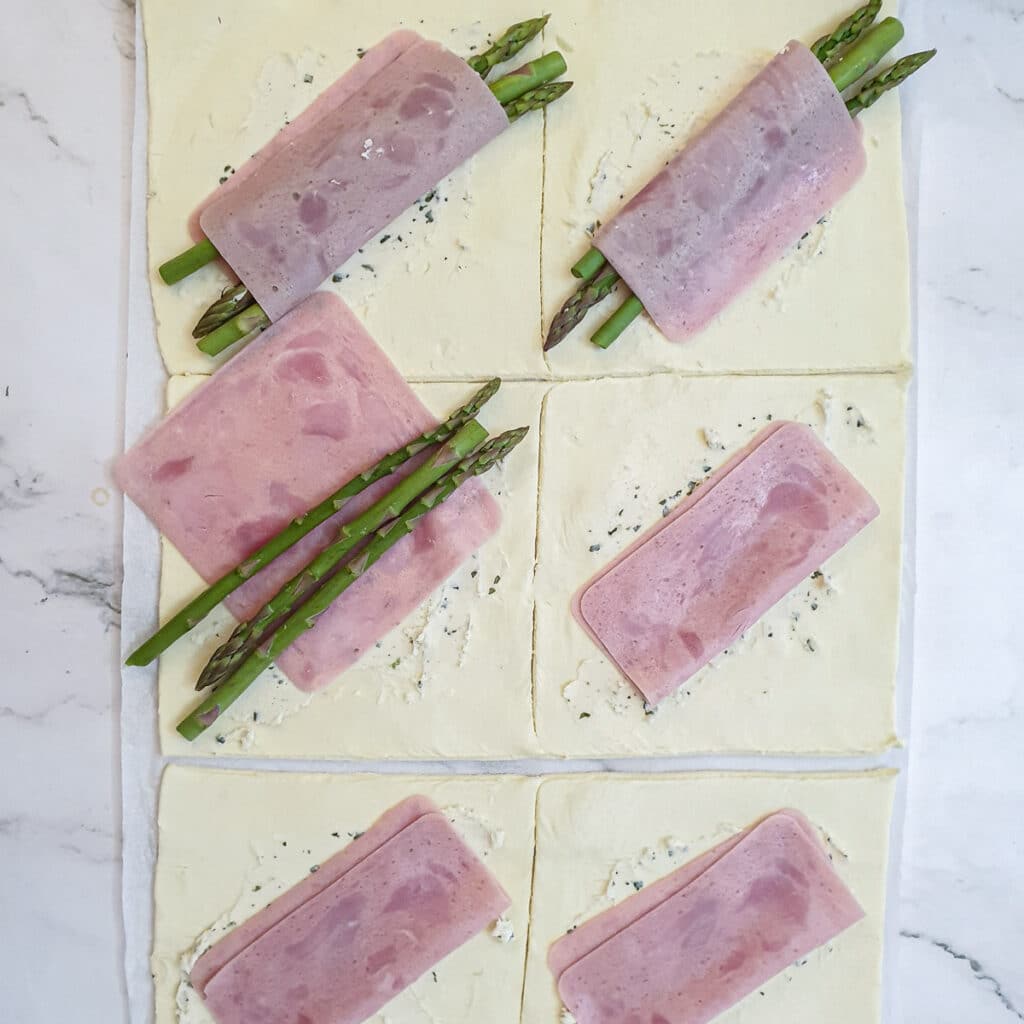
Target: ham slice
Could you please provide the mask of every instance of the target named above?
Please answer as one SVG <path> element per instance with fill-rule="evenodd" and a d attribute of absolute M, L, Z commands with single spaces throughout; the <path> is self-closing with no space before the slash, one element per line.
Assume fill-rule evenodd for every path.
<path fill-rule="evenodd" d="M 572 607 L 577 619 L 651 705 L 658 703 L 725 649 L 767 611 L 877 516 L 880 509 L 868 493 L 805 425 L 780 421 L 767 428 L 664 520 L 657 524 L 579 591 Z"/>
<path fill-rule="evenodd" d="M 507 116 L 485 83 L 461 58 L 435 43 L 417 38 L 410 46 L 407 33 L 395 44 L 386 45 L 375 70 L 353 93 L 347 85 L 338 94 L 339 102 L 325 102 L 290 132 L 286 141 L 265 150 L 250 173 L 235 174 L 231 189 L 217 195 L 198 218 L 203 231 L 274 322 L 312 293 L 330 274 L 404 210 L 507 127 Z"/>
<path fill-rule="evenodd" d="M 189 230 L 196 242 L 203 237 L 200 218 L 204 210 L 214 202 L 225 198 L 246 181 L 270 158 L 286 148 L 301 135 L 315 130 L 318 122 L 359 92 L 384 68 L 422 39 L 416 32 L 403 29 L 391 33 L 375 45 L 366 50 L 361 58 L 331 84 L 301 113 L 273 135 L 271 139 L 208 196 L 193 212 L 189 222 Z"/>
<path fill-rule="evenodd" d="M 333 294 L 317 293 L 251 344 L 154 427 L 115 466 L 116 481 L 206 581 L 212 582 L 238 565 L 287 524 L 356 475 L 436 422 L 345 304 Z M 431 594 L 464 560 L 497 530 L 501 514 L 482 482 L 472 480 L 426 518 L 334 603 L 313 628 L 283 654 L 277 664 L 301 690 L 324 688 Z M 235 616 L 245 620 L 334 537 L 338 527 L 394 485 L 394 476 L 375 485 L 233 593 L 225 603 Z"/>
<path fill-rule="evenodd" d="M 579 1024 L 706 1024 L 782 970 L 859 921 L 864 913 L 837 875 L 812 826 L 795 810 L 776 813 L 569 933 L 551 947 L 548 959 L 562 999 Z"/>
<path fill-rule="evenodd" d="M 190 977 L 218 1024 L 360 1024 L 444 958 L 494 921 L 511 904 L 507 894 L 430 800 L 414 796 L 389 811 L 360 838 L 211 948 L 196 962 Z"/>
<path fill-rule="evenodd" d="M 742 92 L 597 234 L 595 243 L 641 301 L 666 338 L 679 343 L 693 336 L 816 223 L 860 177 L 867 165 L 861 133 L 824 68 L 806 46 L 792 41 Z"/>

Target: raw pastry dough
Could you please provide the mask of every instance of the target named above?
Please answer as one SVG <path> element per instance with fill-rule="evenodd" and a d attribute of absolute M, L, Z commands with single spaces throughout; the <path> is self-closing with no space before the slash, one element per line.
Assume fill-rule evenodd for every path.
<path fill-rule="evenodd" d="M 903 513 L 904 377 L 880 375 L 848 376 L 680 378 L 669 374 L 631 380 L 564 383 L 553 388 L 545 402 L 536 591 L 535 715 L 541 747 L 564 756 L 631 756 L 704 752 L 849 753 L 879 750 L 894 743 L 893 700 L 897 651 Z M 572 593 L 769 422 L 769 418 L 808 422 L 879 503 L 881 516 L 825 565 L 825 570 L 781 602 L 725 653 L 649 715 L 639 697 L 567 611 Z"/>
<path fill-rule="evenodd" d="M 545 326 L 575 287 L 568 268 L 590 245 L 588 230 L 620 209 L 663 165 L 685 139 L 710 120 L 771 57 L 794 37 L 809 44 L 851 12 L 850 0 L 752 0 L 724 3 L 680 3 L 676 0 L 650 0 L 641 5 L 593 0 L 566 0 L 549 27 L 549 36 L 565 53 L 576 84 L 567 102 L 549 108 L 546 129 L 542 280 Z M 549 369 L 558 376 L 629 374 L 668 369 L 699 373 L 746 371 L 791 372 L 902 367 L 910 360 L 909 263 L 902 180 L 899 100 L 892 94 L 861 118 L 869 161 L 866 175 L 797 249 L 772 268 L 701 334 L 686 344 L 668 344 L 646 316 L 637 321 L 610 351 L 601 351 L 585 340 L 623 298 L 621 291 L 601 305 L 570 338 L 549 353 Z M 881 15 L 896 13 L 897 3 L 887 2 Z"/>
<path fill-rule="evenodd" d="M 202 0 L 145 0 L 143 7 L 149 78 L 149 247 L 152 289 L 161 350 L 170 373 L 209 372 L 212 362 L 195 348 L 190 328 L 228 280 L 221 267 L 208 267 L 172 288 L 159 281 L 156 266 L 191 244 L 186 223 L 198 202 L 357 59 L 357 53 L 395 29 L 406 26 L 468 57 L 486 38 L 528 15 L 519 0 L 493 0 L 483 8 L 469 0 L 411 5 L 405 0 L 340 5 L 334 0 L 305 0 L 299 4 L 221 0 L 214 7 Z M 336 287 L 406 377 L 414 379 L 476 379 L 494 374 L 536 376 L 545 370 L 540 346 L 539 263 L 543 117 L 524 117 L 441 184 L 433 201 L 404 214 L 340 269 L 345 278 Z M 550 40 L 536 39 L 515 59 L 521 63 L 551 48 Z"/>
<path fill-rule="evenodd" d="M 866 912 L 866 918 L 720 1017 L 715 1024 L 819 1024 L 876 1024 L 880 1019 L 881 968 L 889 828 L 895 773 L 876 772 L 860 774 L 815 775 L 694 773 L 689 775 L 564 777 L 543 782 L 538 795 L 536 857 L 526 984 L 522 1020 L 528 1024 L 560 1024 L 561 1004 L 545 959 L 551 943 L 571 928 L 773 811 L 789 807 L 800 811 L 822 830 L 839 873 Z"/>
<path fill-rule="evenodd" d="M 422 794 L 434 799 L 492 871 L 512 899 L 512 907 L 489 933 L 477 935 L 388 1005 L 367 1024 L 518 1024 L 531 887 L 536 780 L 521 778 L 449 778 L 212 771 L 172 765 L 165 772 L 160 796 L 159 847 L 155 886 L 156 923 L 152 961 L 156 995 L 156 1024 L 212 1024 L 212 1018 L 184 979 L 183 968 L 206 945 L 271 901 L 407 795 Z"/>
<path fill-rule="evenodd" d="M 494 431 L 529 423 L 531 432 L 505 465 L 489 473 L 485 482 L 502 507 L 503 523 L 498 533 L 409 619 L 393 631 L 333 685 L 315 696 L 301 693 L 280 677 L 264 677 L 226 713 L 218 728 L 190 745 L 174 729 L 198 699 L 193 684 L 207 659 L 235 622 L 222 607 L 160 658 L 159 713 L 161 743 L 164 754 L 313 758 L 513 758 L 537 752 L 533 731 L 531 677 L 534 549 L 540 411 L 545 385 L 507 382 L 480 417 Z M 161 619 L 173 614 L 202 587 L 201 580 L 166 540 L 161 575 Z M 465 400 L 472 388 L 462 384 L 418 384 L 416 391 L 431 411 L 443 417 Z M 175 377 L 169 383 L 169 406 L 182 398 L 203 378 Z"/>
<path fill-rule="evenodd" d="M 523 118 L 442 184 L 436 200 L 403 216 L 345 265 L 338 289 L 408 379 L 476 379 L 496 372 L 508 377 L 623 375 L 668 368 L 693 372 L 845 370 L 904 367 L 910 359 L 909 260 L 902 183 L 899 99 L 888 95 L 863 118 L 869 170 L 832 216 L 692 344 L 667 345 L 645 317 L 609 352 L 596 351 L 585 339 L 616 301 L 610 300 L 546 361 L 540 349 L 541 331 L 574 287 L 568 268 L 589 243 L 586 229 L 615 210 L 650 177 L 693 129 L 706 121 L 791 37 L 810 42 L 849 13 L 848 0 L 736 0 L 728 4 L 685 4 L 655 0 L 642 5 L 598 0 L 564 0 L 541 39 L 533 41 L 517 62 L 558 46 L 566 55 L 575 89 L 541 116 Z M 189 244 L 186 221 L 198 202 L 355 59 L 356 51 L 404 25 L 467 56 L 486 36 L 529 14 L 517 0 L 498 0 L 482 9 L 469 0 L 411 5 L 402 0 L 341 8 L 331 0 L 308 0 L 283 12 L 276 3 L 145 0 L 143 9 L 149 71 L 149 240 L 152 288 L 161 350 L 170 372 L 208 372 L 212 363 L 193 346 L 190 328 L 228 279 L 220 267 L 208 267 L 172 288 L 161 284 L 155 267 Z"/>

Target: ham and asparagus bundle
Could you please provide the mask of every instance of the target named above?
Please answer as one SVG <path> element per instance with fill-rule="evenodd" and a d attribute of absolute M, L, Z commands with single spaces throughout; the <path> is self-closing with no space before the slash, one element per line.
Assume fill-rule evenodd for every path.
<path fill-rule="evenodd" d="M 122 458 L 115 469 L 118 482 L 210 585 L 127 658 L 130 665 L 147 665 L 223 603 L 242 622 L 215 653 L 197 683 L 209 696 L 178 728 L 190 741 L 202 733 L 275 661 L 297 688 L 309 692 L 324 688 L 420 604 L 496 531 L 501 513 L 490 494 L 475 479 L 500 462 L 526 436 L 523 428 L 491 438 L 475 418 L 501 385 L 492 379 L 444 422 L 437 424 L 347 307 L 331 293 L 318 293 L 284 318 L 173 411 Z"/>
<path fill-rule="evenodd" d="M 882 0 L 872 0 L 810 48 L 793 41 L 755 79 L 595 236 L 595 244 L 571 270 L 582 283 L 552 321 L 544 348 L 553 348 L 581 322 L 589 309 L 610 295 L 621 282 L 631 294 L 590 339 L 605 349 L 645 310 L 669 341 L 682 342 L 698 332 L 793 244 L 857 182 L 867 165 L 862 139 L 855 117 L 933 58 L 935 50 L 908 55 L 844 100 L 843 92 L 858 83 L 903 38 L 903 25 L 888 17 L 872 28 Z"/>
<path fill-rule="evenodd" d="M 242 282 L 228 288 L 200 319 L 193 333 L 201 350 L 211 356 L 266 328 L 310 295 L 327 277 L 400 214 L 525 113 L 545 107 L 565 93 L 573 83 L 555 80 L 567 69 L 561 53 L 550 52 L 487 85 L 485 80 L 492 68 L 515 55 L 544 29 L 547 16 L 512 25 L 488 50 L 465 60 L 410 31 L 395 32 L 369 51 L 319 99 L 221 187 L 198 214 L 203 236 L 193 247 L 160 266 L 161 279 L 171 285 L 221 256 Z"/>

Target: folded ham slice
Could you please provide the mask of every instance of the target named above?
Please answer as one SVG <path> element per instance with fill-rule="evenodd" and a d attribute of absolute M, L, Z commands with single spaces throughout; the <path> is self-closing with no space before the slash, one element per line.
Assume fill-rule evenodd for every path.
<path fill-rule="evenodd" d="M 812 825 L 795 810 L 776 813 L 579 927 L 552 945 L 547 958 L 563 1001 L 579 1024 L 705 1024 L 757 989 L 764 982 L 860 920 L 864 913 L 837 875 Z"/>
<path fill-rule="evenodd" d="M 417 795 L 392 808 L 364 834 L 309 876 L 205 952 L 192 969 L 190 980 L 219 1024 L 360 1024 L 444 958 L 495 920 L 511 903 L 505 891 L 430 800 Z"/>
<path fill-rule="evenodd" d="M 319 292 L 256 340 L 176 408 L 122 457 L 115 469 L 116 480 L 208 583 L 235 567 L 295 517 L 314 506 L 347 481 L 436 422 L 345 304 L 332 294 Z M 327 685 L 413 610 L 498 528 L 501 513 L 481 481 L 470 481 L 393 548 L 331 606 L 314 627 L 282 655 L 277 664 L 301 690 L 315 690 Z M 245 620 L 336 535 L 337 528 L 395 484 L 395 475 L 369 489 L 230 596 L 225 604 L 236 617 Z"/>
<path fill-rule="evenodd" d="M 505 129 L 509 119 L 483 80 L 457 55 L 408 31 L 389 38 L 366 55 L 372 62 L 364 71 L 358 67 L 321 98 L 304 118 L 287 128 L 287 137 L 264 148 L 251 168 L 244 168 L 202 209 L 199 219 L 203 231 L 274 322 L 312 293 L 331 273 L 404 210 Z"/>
<path fill-rule="evenodd" d="M 805 425 L 782 421 L 767 428 L 673 512 L 632 545 L 578 592 L 572 606 L 577 619 L 651 705 L 658 703 L 719 654 L 775 604 L 875 518 L 880 510 L 869 494 Z"/>
<path fill-rule="evenodd" d="M 805 45 L 792 41 L 742 92 L 597 234 L 595 244 L 635 293 L 667 339 L 678 342 L 692 337 L 803 235 L 860 177 L 867 165 L 861 133 L 824 68 Z"/>

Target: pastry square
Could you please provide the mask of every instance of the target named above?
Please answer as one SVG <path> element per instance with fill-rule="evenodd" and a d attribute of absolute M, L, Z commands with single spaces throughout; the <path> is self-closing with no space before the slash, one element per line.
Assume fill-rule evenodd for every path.
<path fill-rule="evenodd" d="M 903 518 L 905 378 L 895 375 L 694 378 L 670 375 L 559 384 L 545 400 L 536 587 L 535 710 L 539 741 L 546 752 L 563 756 L 627 756 L 741 752 L 851 754 L 882 750 L 896 742 L 894 718 Z M 770 422 L 795 419 L 810 425 L 881 506 L 881 516 L 672 696 L 651 710 L 571 616 L 571 595 Z"/>
<path fill-rule="evenodd" d="M 161 283 L 155 268 L 191 244 L 186 225 L 198 203 L 357 59 L 360 52 L 397 28 L 409 28 L 465 57 L 479 50 L 486 39 L 526 16 L 518 0 L 497 0 L 483 9 L 467 0 L 411 6 L 398 0 L 340 6 L 333 0 L 307 0 L 284 11 L 279 5 L 225 0 L 214 9 L 202 0 L 145 0 L 143 11 L 149 78 L 149 195 L 148 222 L 150 277 L 161 352 L 170 373 L 209 372 L 214 363 L 195 348 L 190 329 L 229 280 L 221 266 L 208 266 L 172 288 Z M 407 211 L 347 263 L 327 286 L 339 290 L 407 379 L 477 379 L 491 375 L 538 376 L 545 370 L 540 344 L 539 253 L 544 116 L 524 117 L 440 184 L 432 198 Z M 536 39 L 516 59 L 520 63 L 539 55 L 551 40 Z"/>
<path fill-rule="evenodd" d="M 430 1019 L 462 1024 L 485 1020 L 499 1024 L 519 1024 L 532 872 L 536 780 L 521 778 L 454 778 L 284 773 L 252 773 L 171 766 L 164 772 L 159 809 L 159 844 L 154 895 L 156 911 L 152 964 L 156 997 L 155 1024 L 212 1024 L 212 1019 L 185 975 L 201 951 L 300 880 L 406 796 L 421 794 L 435 801 L 512 898 L 512 906 L 490 932 L 481 933 L 461 947 L 370 1019 L 371 1024 L 419 1024 Z"/>
<path fill-rule="evenodd" d="M 657 0 L 639 6 L 588 0 L 566 0 L 549 27 L 548 37 L 566 53 L 576 85 L 567 100 L 548 109 L 545 138 L 542 266 L 544 329 L 577 284 L 568 269 L 588 249 L 595 226 L 608 220 L 792 38 L 811 43 L 841 21 L 855 5 L 845 0 L 748 0 L 727 3 Z M 903 190 L 899 100 L 893 92 L 861 117 L 868 160 L 866 175 L 804 239 L 690 343 L 669 344 L 645 315 L 608 351 L 592 346 L 587 338 L 622 300 L 622 289 L 599 306 L 573 334 L 548 354 L 548 366 L 556 377 L 577 377 L 673 370 L 691 373 L 847 371 L 906 367 L 911 357 L 909 249 Z M 886 2 L 880 16 L 897 14 L 897 3 Z"/>
<path fill-rule="evenodd" d="M 537 752 L 533 730 L 531 677 L 534 555 L 540 412 L 545 384 L 506 383 L 480 417 L 494 431 L 529 424 L 532 431 L 505 464 L 489 473 L 484 481 L 502 508 L 503 520 L 499 532 L 420 607 L 414 615 L 388 634 L 335 684 L 316 694 L 302 693 L 272 668 L 225 714 L 217 728 L 190 744 L 176 732 L 176 725 L 200 699 L 193 689 L 198 673 L 235 622 L 223 606 L 163 654 L 159 668 L 159 725 L 162 749 L 166 755 L 276 757 L 314 759 L 384 758 L 407 759 L 453 758 L 494 759 L 521 757 Z M 172 614 L 202 589 L 202 581 L 172 546 L 164 540 L 160 594 L 161 620 Z M 417 394 L 432 412 L 443 417 L 467 398 L 471 385 L 431 383 L 415 386 Z M 177 376 L 168 383 L 169 406 L 180 400 L 203 379 Z"/>
<path fill-rule="evenodd" d="M 824 1019 L 837 1024 L 876 1024 L 880 1019 L 881 975 L 889 833 L 895 773 L 883 771 L 867 773 L 802 775 L 790 774 L 715 773 L 651 776 L 614 775 L 565 777 L 542 782 L 538 796 L 536 855 L 527 974 L 522 1020 L 531 1024 L 564 1024 L 566 1017 L 546 960 L 550 944 L 573 928 L 769 814 L 784 808 L 800 810 L 820 832 L 839 874 L 867 915 L 864 919 L 781 974 L 715 1020 L 727 1024 L 813 1024 Z"/>

